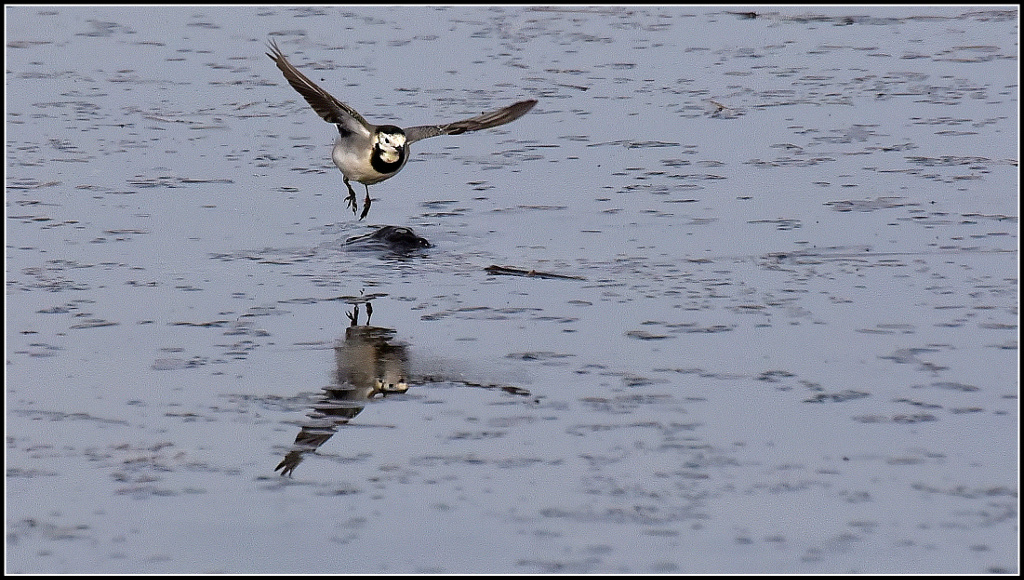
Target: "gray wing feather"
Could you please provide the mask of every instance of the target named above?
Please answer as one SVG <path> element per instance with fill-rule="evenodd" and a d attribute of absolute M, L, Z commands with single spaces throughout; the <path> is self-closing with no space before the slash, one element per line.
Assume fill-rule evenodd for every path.
<path fill-rule="evenodd" d="M 488 112 L 472 118 L 441 125 L 418 126 L 405 129 L 408 144 L 424 139 L 440 135 L 455 135 L 470 131 L 481 130 L 506 124 L 519 118 L 524 115 L 536 105 L 537 101 L 532 99 L 519 102 L 499 110 Z"/>
<path fill-rule="evenodd" d="M 272 40 L 267 44 L 272 52 L 267 54 L 282 72 L 289 83 L 325 121 L 342 126 L 349 131 L 369 136 L 373 127 L 357 112 L 349 106 L 335 98 L 309 79 L 295 68 L 286 58 L 275 42 Z"/>

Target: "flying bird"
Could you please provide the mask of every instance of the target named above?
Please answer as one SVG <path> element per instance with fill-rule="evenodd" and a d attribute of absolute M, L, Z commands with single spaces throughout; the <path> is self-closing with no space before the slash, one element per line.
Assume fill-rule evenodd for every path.
<path fill-rule="evenodd" d="M 271 40 L 268 45 L 271 52 L 267 54 L 275 63 L 291 86 L 301 95 L 322 119 L 337 126 L 340 134 L 335 143 L 331 157 L 344 176 L 344 182 L 348 189 L 347 204 L 356 213 L 358 200 L 349 180 L 361 182 L 367 190 L 360 221 L 367 216 L 371 203 L 367 185 L 379 183 L 397 174 L 405 165 L 409 157 L 409 145 L 417 141 L 441 135 L 453 135 L 500 126 L 522 117 L 536 105 L 537 101 L 533 99 L 521 101 L 507 107 L 455 122 L 402 128 L 392 125 L 375 125 L 370 123 L 351 107 L 333 96 L 298 71 L 286 58 L 275 42 Z"/>

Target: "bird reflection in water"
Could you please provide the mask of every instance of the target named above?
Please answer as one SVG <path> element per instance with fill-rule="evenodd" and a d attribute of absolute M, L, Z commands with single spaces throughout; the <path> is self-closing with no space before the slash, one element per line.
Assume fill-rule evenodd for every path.
<path fill-rule="evenodd" d="M 395 339 L 396 329 L 369 325 L 373 310 L 370 300 L 383 295 L 377 294 L 371 296 L 347 297 L 353 306 L 352 312 L 346 314 L 350 321 L 343 338 L 335 347 L 336 368 L 332 384 L 323 388 L 301 428 L 291 449 L 275 469 L 285 476 L 291 476 L 306 454 L 312 453 L 332 437 L 339 428 L 360 413 L 373 397 L 405 393 L 410 387 L 408 345 Z M 451 383 L 468 387 L 498 390 L 532 404 L 539 403 L 540 397 L 535 397 L 526 389 L 506 384 L 474 382 L 460 376 L 419 374 L 415 378 L 416 384 Z M 359 325 L 360 304 L 365 304 L 366 325 Z"/>
<path fill-rule="evenodd" d="M 333 384 L 324 387 L 295 440 L 293 447 L 274 470 L 290 476 L 306 454 L 313 452 L 329 439 L 344 424 L 361 412 L 367 401 L 379 395 L 402 393 L 408 390 L 408 358 L 406 345 L 394 340 L 396 330 L 369 325 L 373 305 L 366 301 L 366 325 L 358 325 L 359 303 L 355 304 L 352 313 L 347 313 L 350 323 L 343 340 L 335 346 L 336 367 Z"/>

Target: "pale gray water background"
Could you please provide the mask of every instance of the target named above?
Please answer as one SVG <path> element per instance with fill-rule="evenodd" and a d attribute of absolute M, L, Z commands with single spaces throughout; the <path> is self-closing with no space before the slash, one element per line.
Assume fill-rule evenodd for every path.
<path fill-rule="evenodd" d="M 6 564 L 8 572 L 1018 572 L 1018 14 L 1016 8 L 787 8 L 750 19 L 719 8 L 665 7 L 234 8 L 12 7 L 6 11 Z M 329 160 L 335 129 L 318 118 L 263 53 L 271 36 L 299 69 L 372 120 L 410 125 L 458 119 L 529 97 L 540 102 L 526 117 L 499 129 L 415 143 L 412 160 L 398 176 L 370 188 L 376 200 L 365 224 L 344 207 L 342 176 Z M 395 330 L 420 377 L 405 394 L 375 400 L 285 478 L 274 472 L 334 369 L 334 349 L 361 294 L 373 298 L 373 324 Z M 435 246 L 408 256 L 345 250 L 339 242 L 376 224 L 409 225 Z M 585 281 L 489 275 L 492 264 L 585 277 Z M 516 386 L 529 397 L 473 384 Z"/>

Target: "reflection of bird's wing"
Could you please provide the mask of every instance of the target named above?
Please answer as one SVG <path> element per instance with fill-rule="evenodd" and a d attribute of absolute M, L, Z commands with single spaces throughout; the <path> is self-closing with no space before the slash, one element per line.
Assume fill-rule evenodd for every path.
<path fill-rule="evenodd" d="M 475 117 L 442 125 L 418 126 L 405 129 L 408 143 L 440 135 L 452 135 L 499 126 L 515 120 L 522 116 L 532 109 L 537 102 L 533 99 L 519 102 L 499 110 L 485 113 Z"/>
<path fill-rule="evenodd" d="M 303 451 L 297 450 L 292 450 L 287 453 L 285 457 L 275 469 L 275 471 L 281 470 L 281 476 L 291 476 L 295 469 L 303 459 Z"/>
<path fill-rule="evenodd" d="M 275 42 L 272 39 L 268 45 L 272 53 L 266 54 L 273 59 L 291 86 L 297 91 L 322 118 L 328 122 L 339 125 L 339 130 L 349 131 L 366 136 L 370 136 L 372 127 L 361 115 L 349 106 L 334 97 L 313 82 L 295 68 L 285 57 Z"/>

